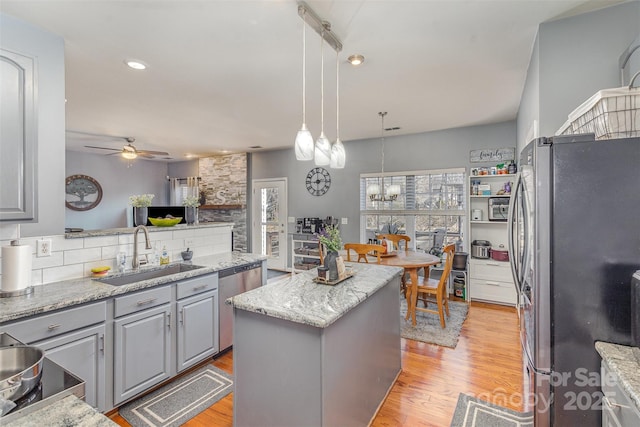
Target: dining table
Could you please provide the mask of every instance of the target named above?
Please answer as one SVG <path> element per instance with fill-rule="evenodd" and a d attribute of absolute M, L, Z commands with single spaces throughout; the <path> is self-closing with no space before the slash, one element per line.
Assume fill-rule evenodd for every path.
<path fill-rule="evenodd" d="M 409 294 L 407 296 L 408 301 L 407 316 L 411 317 L 413 326 L 417 325 L 416 317 L 418 274 L 420 269 L 424 269 L 425 278 L 429 278 L 429 268 L 440 263 L 442 259 L 429 253 L 409 250 L 398 250 L 393 252 L 381 255 L 380 264 L 384 265 L 400 267 L 404 268 L 404 273 L 409 274 L 410 280 L 410 287 L 407 288 Z M 370 260 L 375 263 L 377 258 L 370 255 Z"/>

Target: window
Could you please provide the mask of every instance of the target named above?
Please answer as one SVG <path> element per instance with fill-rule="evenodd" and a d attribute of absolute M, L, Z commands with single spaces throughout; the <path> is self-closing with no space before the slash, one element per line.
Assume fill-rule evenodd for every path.
<path fill-rule="evenodd" d="M 453 243 L 462 244 L 464 236 L 464 226 L 466 219 L 466 172 L 464 168 L 453 169 L 413 171 L 379 174 L 361 174 L 360 182 L 361 240 L 366 241 L 375 237 L 376 233 L 394 233 L 405 234 L 411 237 L 414 248 L 421 250 L 428 250 L 435 246 L 441 248 L 444 244 Z M 400 185 L 401 193 L 394 201 L 371 201 L 366 193 L 367 188 L 373 184 L 388 186 L 394 184 Z"/>

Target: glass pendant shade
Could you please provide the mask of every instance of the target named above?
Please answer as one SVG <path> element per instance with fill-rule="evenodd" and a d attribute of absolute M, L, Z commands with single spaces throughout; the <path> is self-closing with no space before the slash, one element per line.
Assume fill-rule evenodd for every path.
<path fill-rule="evenodd" d="M 377 184 L 372 184 L 368 186 L 366 192 L 368 197 L 372 195 L 376 196 L 380 194 L 380 186 Z"/>
<path fill-rule="evenodd" d="M 331 144 L 323 132 L 322 132 L 320 136 L 316 141 L 315 148 L 315 165 L 320 166 L 329 165 L 331 161 Z"/>
<path fill-rule="evenodd" d="M 401 194 L 401 189 L 399 185 L 395 184 L 393 184 L 388 187 L 385 193 L 389 196 L 397 196 Z"/>
<path fill-rule="evenodd" d="M 346 159 L 346 155 L 344 146 L 339 138 L 332 144 L 331 150 L 330 167 L 336 169 L 342 169 L 345 167 Z"/>
<path fill-rule="evenodd" d="M 314 156 L 314 145 L 313 138 L 309 130 L 307 129 L 306 124 L 303 123 L 302 127 L 297 133 L 295 141 L 295 148 L 296 160 L 307 161 L 313 160 Z"/>

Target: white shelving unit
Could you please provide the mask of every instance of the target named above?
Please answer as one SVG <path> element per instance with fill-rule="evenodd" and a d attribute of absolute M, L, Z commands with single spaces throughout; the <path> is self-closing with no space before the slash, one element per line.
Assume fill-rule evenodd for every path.
<path fill-rule="evenodd" d="M 312 234 L 296 233 L 291 235 L 291 271 L 294 273 L 303 271 L 314 268 L 321 264 L 322 262 L 321 246 L 316 236 Z"/>
<path fill-rule="evenodd" d="M 516 174 L 503 174 L 501 175 L 481 175 L 469 177 L 469 189 L 471 194 L 473 180 L 490 186 L 491 195 L 469 195 L 468 205 L 469 209 L 469 248 L 474 240 L 485 240 L 490 242 L 493 248 L 508 247 L 508 223 L 504 221 L 489 221 L 489 197 L 511 197 L 511 194 L 497 194 L 504 186 L 505 182 L 511 182 L 512 188 L 515 183 Z M 516 305 L 516 293 L 510 269 L 509 262 L 497 261 L 490 258 L 486 259 L 473 258 L 470 250 L 469 255 L 469 271 L 467 285 L 467 292 L 471 299 L 510 305 Z M 482 213 L 482 220 L 471 220 L 473 211 L 479 209 Z"/>

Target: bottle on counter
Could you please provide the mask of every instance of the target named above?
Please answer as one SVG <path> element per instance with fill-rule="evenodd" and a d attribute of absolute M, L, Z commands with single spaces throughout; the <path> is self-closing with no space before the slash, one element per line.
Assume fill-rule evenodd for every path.
<path fill-rule="evenodd" d="M 170 258 L 165 245 L 164 247 L 163 245 L 162 255 L 161 253 L 160 260 L 160 265 L 164 265 L 169 264 L 170 260 Z"/>
<path fill-rule="evenodd" d="M 124 273 L 126 270 L 126 252 L 122 251 L 118 253 L 117 258 L 118 268 L 120 273 Z"/>
<path fill-rule="evenodd" d="M 155 266 L 159 266 L 160 264 L 160 252 L 158 249 L 158 245 L 157 243 L 154 247 L 152 263 Z"/>

